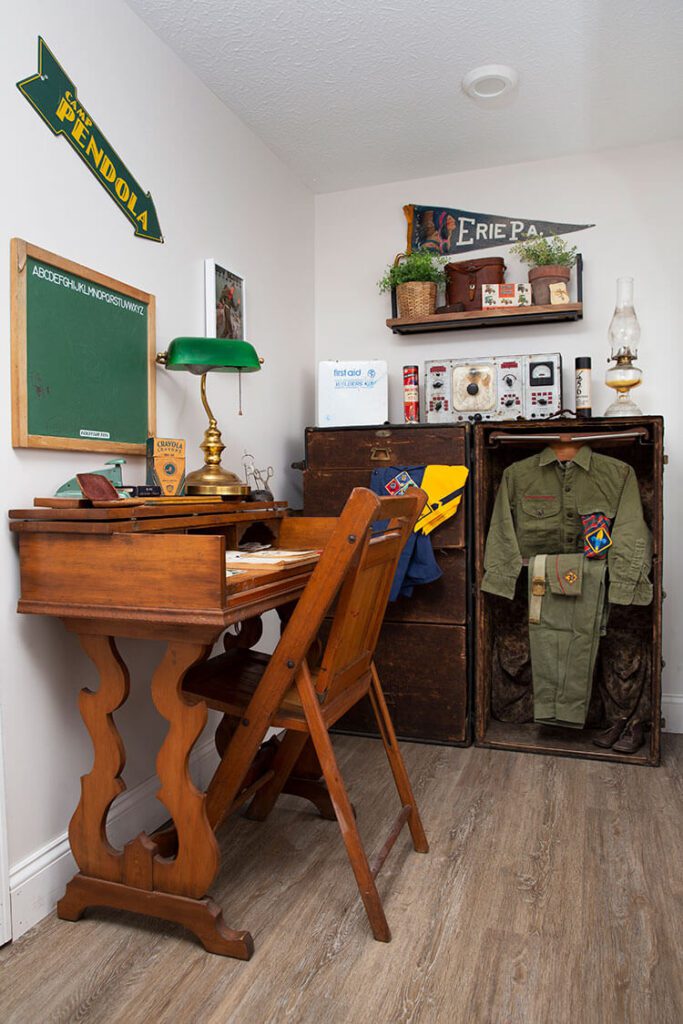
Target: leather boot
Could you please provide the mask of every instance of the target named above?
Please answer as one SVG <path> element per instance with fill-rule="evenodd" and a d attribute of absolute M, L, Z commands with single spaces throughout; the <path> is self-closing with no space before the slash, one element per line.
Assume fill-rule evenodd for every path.
<path fill-rule="evenodd" d="M 629 754 L 635 753 L 643 744 L 645 739 L 645 729 L 643 723 L 635 723 L 626 726 L 620 739 L 611 746 L 615 752 Z"/>
<path fill-rule="evenodd" d="M 626 726 L 627 718 L 621 718 L 606 729 L 598 733 L 594 736 L 592 741 L 594 745 L 604 748 L 610 748 L 617 741 L 624 731 Z"/>

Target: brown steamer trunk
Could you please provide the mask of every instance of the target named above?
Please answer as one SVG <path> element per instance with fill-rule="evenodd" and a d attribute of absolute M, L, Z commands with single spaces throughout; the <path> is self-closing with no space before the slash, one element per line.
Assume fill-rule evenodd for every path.
<path fill-rule="evenodd" d="M 662 560 L 663 420 L 659 416 L 611 419 L 597 418 L 585 421 L 564 420 L 477 424 L 474 429 L 475 511 L 473 554 L 473 588 L 475 596 L 475 743 L 486 747 L 614 761 L 651 766 L 660 764 L 662 633 Z M 507 633 L 510 637 L 507 653 L 514 660 L 514 623 L 522 630 L 527 629 L 526 569 L 522 570 L 514 602 L 481 592 L 485 543 L 495 497 L 504 467 L 539 450 L 539 445 L 490 443 L 490 435 L 496 432 L 530 434 L 587 431 L 604 436 L 599 440 L 590 442 L 592 449 L 628 463 L 634 468 L 641 493 L 645 518 L 653 534 L 652 581 L 655 589 L 651 606 L 611 607 L 604 644 L 611 636 L 626 632 L 641 636 L 649 663 L 651 726 L 644 746 L 632 754 L 622 754 L 593 745 L 592 737 L 601 727 L 573 730 L 547 727 L 528 721 L 501 721 L 495 717 L 493 693 L 496 646 Z M 636 428 L 646 428 L 646 438 L 625 443 L 609 436 Z M 595 699 L 601 668 L 600 653 L 593 686 Z"/>
<path fill-rule="evenodd" d="M 456 515 L 430 534 L 443 578 L 415 590 L 411 599 L 400 599 L 388 606 L 376 653 L 377 668 L 397 733 L 400 738 L 451 744 L 469 743 L 468 702 L 468 562 L 466 521 L 471 502 L 467 490 Z M 353 487 L 369 485 L 372 470 L 377 467 L 437 464 L 466 464 L 468 456 L 468 430 L 466 426 L 411 425 L 376 428 L 307 429 L 306 434 L 306 469 L 304 479 L 304 514 L 314 516 L 337 515 Z M 376 735 L 377 731 L 369 702 L 362 700 L 338 723 L 343 731 Z"/>

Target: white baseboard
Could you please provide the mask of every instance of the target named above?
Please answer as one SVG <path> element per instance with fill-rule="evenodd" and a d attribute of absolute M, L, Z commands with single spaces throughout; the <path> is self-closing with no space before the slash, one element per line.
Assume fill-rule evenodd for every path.
<path fill-rule="evenodd" d="M 69 849 L 68 835 L 64 833 L 11 867 L 9 871 L 12 935 L 15 940 L 52 911 L 64 892 L 66 884 L 78 869 Z M 117 800 L 108 821 L 107 830 L 110 841 L 116 846 L 120 846 L 141 831 L 151 832 L 168 818 L 168 813 L 155 796 L 159 786 L 158 778 L 153 777 L 123 793 Z M 218 761 L 212 736 L 193 751 L 190 761 L 193 777 L 199 787 L 205 788 Z"/>
<path fill-rule="evenodd" d="M 5 807 L 4 766 L 2 723 L 0 721 L 0 947 L 11 939 L 11 918 L 9 894 L 9 864 Z"/>
<path fill-rule="evenodd" d="M 666 723 L 665 731 L 673 733 L 683 733 L 683 695 L 677 694 L 662 694 L 662 714 Z"/>

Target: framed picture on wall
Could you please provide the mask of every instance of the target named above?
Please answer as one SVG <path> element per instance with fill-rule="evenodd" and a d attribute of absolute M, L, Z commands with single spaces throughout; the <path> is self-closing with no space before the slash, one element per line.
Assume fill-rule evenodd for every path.
<path fill-rule="evenodd" d="M 245 314 L 245 282 L 243 277 L 234 271 L 228 270 L 212 259 L 205 259 L 205 299 L 206 333 L 207 337 L 238 339 L 242 340 L 246 337 Z"/>

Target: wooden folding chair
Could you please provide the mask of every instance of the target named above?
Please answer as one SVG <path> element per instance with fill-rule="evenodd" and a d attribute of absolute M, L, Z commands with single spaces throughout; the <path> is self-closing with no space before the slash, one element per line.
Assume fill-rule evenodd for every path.
<path fill-rule="evenodd" d="M 271 656 L 237 648 L 195 667 L 184 677 L 183 692 L 232 717 L 236 727 L 207 792 L 207 814 L 214 827 L 258 788 L 249 815 L 262 819 L 271 810 L 310 738 L 315 750 L 375 939 L 388 942 L 391 936 L 374 879 L 407 821 L 415 850 L 428 853 L 428 845 L 374 663 L 373 657 L 399 556 L 427 499 L 417 488 L 398 498 L 380 498 L 365 488 L 355 488 L 337 520 L 291 519 L 282 524 L 289 546 L 324 546 L 320 559 Z M 385 843 L 371 862 L 365 854 L 350 800 L 338 767 L 329 735 L 331 725 L 368 693 L 402 806 Z M 268 772 L 260 782 L 253 782 L 255 756 L 269 726 L 287 730 Z M 319 669 L 309 667 L 309 653 L 327 614 L 333 617 Z"/>

